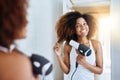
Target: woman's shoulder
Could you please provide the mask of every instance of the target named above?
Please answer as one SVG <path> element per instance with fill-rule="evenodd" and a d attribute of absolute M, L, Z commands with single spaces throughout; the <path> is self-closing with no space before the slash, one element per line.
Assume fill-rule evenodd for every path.
<path fill-rule="evenodd" d="M 22 72 L 28 71 L 30 74 L 32 71 L 32 65 L 29 57 L 25 55 L 23 54 L 25 53 L 23 53 L 18 50 L 17 52 L 16 50 L 16 56 L 18 56 L 18 60 L 20 64 L 17 65 L 20 65 L 22 70 L 24 69 L 25 71 Z"/>
<path fill-rule="evenodd" d="M 64 48 L 68 50 L 69 52 L 72 48 L 69 44 L 69 42 L 65 42 Z"/>
<path fill-rule="evenodd" d="M 97 48 L 100 47 L 101 47 L 101 42 L 97 40 L 92 39 L 91 42 L 95 50 L 99 49 Z"/>
<path fill-rule="evenodd" d="M 16 49 L 13 53 L 13 54 L 17 56 L 19 61 L 23 62 L 21 63 L 27 63 L 22 65 L 24 65 L 32 67 L 31 66 L 30 58 L 24 54 L 24 53 Z"/>
<path fill-rule="evenodd" d="M 33 75 L 32 70 L 32 66 L 30 61 L 28 57 L 22 54 L 18 51 L 13 51 L 12 53 L 8 54 L 2 54 L 0 57 L 1 57 L 0 62 L 0 67 L 1 65 L 0 70 L 0 74 L 2 74 L 3 80 L 9 80 L 9 79 L 13 80 L 32 80 Z M 6 78 L 10 78 L 8 79 Z"/>
<path fill-rule="evenodd" d="M 64 46 L 64 55 L 66 52 L 69 56 L 69 54 L 72 48 L 67 41 L 66 43 L 65 41 Z"/>
<path fill-rule="evenodd" d="M 93 39 L 91 41 L 93 45 L 100 45 L 101 44 L 100 41 Z"/>

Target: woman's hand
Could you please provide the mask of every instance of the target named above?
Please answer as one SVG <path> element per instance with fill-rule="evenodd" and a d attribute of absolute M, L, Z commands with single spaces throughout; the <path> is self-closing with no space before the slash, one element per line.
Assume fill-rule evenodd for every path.
<path fill-rule="evenodd" d="M 85 61 L 86 63 L 85 56 L 81 55 L 79 51 L 78 50 L 76 51 L 78 55 L 76 59 L 77 63 L 83 65 L 84 65 Z"/>
<path fill-rule="evenodd" d="M 78 55 L 76 59 L 77 63 L 83 65 L 84 65 L 85 61 L 86 63 L 85 56 L 79 55 Z"/>
<path fill-rule="evenodd" d="M 53 49 L 55 53 L 57 56 L 61 56 L 61 48 L 59 43 L 56 43 Z"/>

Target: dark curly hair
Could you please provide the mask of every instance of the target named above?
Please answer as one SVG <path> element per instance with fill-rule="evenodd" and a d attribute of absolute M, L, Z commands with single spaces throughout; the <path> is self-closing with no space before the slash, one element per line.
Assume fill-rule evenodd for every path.
<path fill-rule="evenodd" d="M 64 41 L 70 42 L 68 41 L 72 40 L 70 39 L 77 40 L 77 36 L 74 31 L 75 31 L 76 20 L 81 17 L 84 18 L 87 23 L 89 27 L 89 32 L 87 36 L 88 39 L 91 39 L 93 36 L 94 38 L 94 36 L 97 31 L 97 24 L 98 24 L 96 19 L 91 15 L 87 14 L 81 14 L 80 12 L 76 11 L 71 11 L 73 12 L 69 12 L 60 17 L 60 18 L 56 24 L 56 29 L 58 41 L 60 43 Z"/>
<path fill-rule="evenodd" d="M 28 4 L 28 0 L 0 0 L 0 45 L 5 47 L 9 48 L 10 44 L 12 44 L 14 41 L 17 35 L 16 33 L 21 29 L 25 27 L 27 23 L 26 15 L 27 13 L 26 8 L 27 10 Z"/>

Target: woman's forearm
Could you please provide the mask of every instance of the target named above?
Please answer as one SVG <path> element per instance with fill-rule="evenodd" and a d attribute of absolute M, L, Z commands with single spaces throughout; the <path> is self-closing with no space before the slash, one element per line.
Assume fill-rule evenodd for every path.
<path fill-rule="evenodd" d="M 69 69 L 64 62 L 61 56 L 57 56 L 58 61 L 61 68 L 64 73 L 67 74 L 69 73 Z"/>
<path fill-rule="evenodd" d="M 87 61 L 85 65 L 84 63 L 84 67 L 85 67 L 92 72 L 96 74 L 101 74 L 103 72 L 103 68 L 99 66 L 95 65 L 97 66 L 94 66 L 90 64 L 87 63 Z"/>

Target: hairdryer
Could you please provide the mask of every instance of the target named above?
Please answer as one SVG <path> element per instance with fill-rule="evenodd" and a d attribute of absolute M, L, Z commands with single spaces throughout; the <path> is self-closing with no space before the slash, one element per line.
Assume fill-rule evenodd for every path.
<path fill-rule="evenodd" d="M 84 56 L 89 56 L 91 53 L 91 49 L 88 47 L 73 40 L 72 39 L 69 43 L 70 45 L 76 49 L 79 49 L 77 50 L 81 52 L 80 53 Z"/>
<path fill-rule="evenodd" d="M 88 47 L 73 40 L 70 40 L 69 44 L 76 49 L 78 49 L 79 52 L 84 56 L 89 56 L 91 53 L 91 49 Z M 77 62 L 76 64 L 76 68 L 78 66 Z"/>
<path fill-rule="evenodd" d="M 33 72 L 35 76 L 40 75 L 38 74 L 46 76 L 47 75 L 51 73 L 53 68 L 53 67 L 49 60 L 42 56 L 36 54 L 32 54 L 31 58 L 30 56 L 31 63 L 32 61 Z"/>

